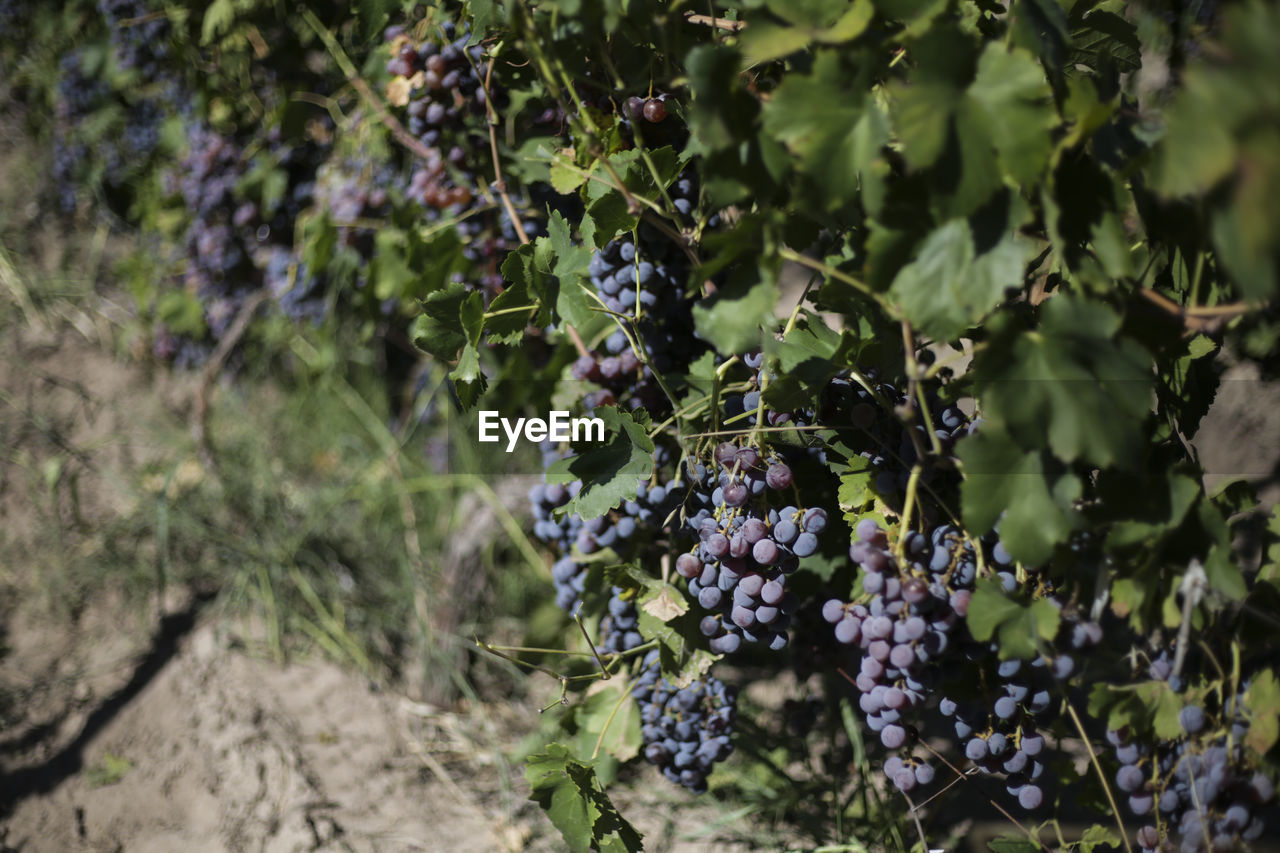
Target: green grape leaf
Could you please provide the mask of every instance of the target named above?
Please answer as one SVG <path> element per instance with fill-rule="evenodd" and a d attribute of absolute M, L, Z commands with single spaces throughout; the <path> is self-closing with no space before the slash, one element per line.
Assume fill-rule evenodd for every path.
<path fill-rule="evenodd" d="M 624 688 L 604 687 L 588 694 L 575 708 L 574 717 L 578 730 L 580 756 L 588 757 L 595 753 L 597 744 L 605 752 L 620 762 L 625 762 L 639 755 L 641 740 L 639 706 Z"/>
<path fill-rule="evenodd" d="M 1010 599 L 1005 595 L 998 579 L 989 577 L 981 580 L 976 584 L 966 620 L 975 639 L 985 642 L 997 637 L 1000 658 L 1031 658 L 1042 645 L 1056 636 L 1060 618 L 1059 609 L 1045 599 L 1037 599 L 1029 605 L 1023 605 Z"/>
<path fill-rule="evenodd" d="M 459 357 L 456 367 L 450 372 L 449 377 L 454 383 L 458 400 L 464 412 L 473 408 L 488 387 L 486 378 L 481 368 L 479 360 L 479 352 L 473 344 L 467 343 Z"/>
<path fill-rule="evenodd" d="M 1016 0 L 1011 5 L 1013 21 L 1012 31 L 1015 43 L 1032 49 L 1053 76 L 1060 75 L 1067 59 L 1070 37 L 1066 12 L 1056 0 Z"/>
<path fill-rule="evenodd" d="M 597 408 L 594 414 L 605 423 L 606 443 L 585 450 L 575 456 L 557 461 L 547 470 L 547 481 L 567 484 L 577 479 L 583 480 L 583 488 L 567 507 L 567 511 L 579 514 L 584 519 L 596 518 L 634 497 L 638 481 L 652 475 L 654 445 L 647 433 L 648 419 L 641 409 L 631 414 L 611 406 Z"/>
<path fill-rule="evenodd" d="M 1134 696 L 1151 720 L 1153 730 L 1157 737 L 1168 740 L 1178 738 L 1183 732 L 1178 716 L 1185 700 L 1172 690 L 1167 682 L 1153 680 L 1135 685 Z"/>
<path fill-rule="evenodd" d="M 559 212 L 553 212 L 548 221 L 548 234 L 509 253 L 501 268 L 501 272 L 509 288 L 521 286 L 538 301 L 544 312 L 552 305 L 562 319 L 575 326 L 586 325 L 595 318 L 581 283 L 586 276 L 591 253 L 590 249 L 574 243 L 568 225 Z"/>
<path fill-rule="evenodd" d="M 933 165 L 941 156 L 947 144 L 953 111 L 961 98 L 954 84 L 943 81 L 922 81 L 891 88 L 893 125 L 897 135 L 901 141 L 906 162 L 913 168 L 923 169 Z"/>
<path fill-rule="evenodd" d="M 1209 500 L 1202 500 L 1197 507 L 1197 518 L 1201 526 L 1214 541 L 1202 563 L 1209 587 L 1234 601 L 1243 600 L 1247 593 L 1247 587 L 1244 576 L 1235 558 L 1232 543 L 1232 533 L 1220 511 Z"/>
<path fill-rule="evenodd" d="M 974 372 L 985 418 L 1005 429 L 1024 449 L 1033 450 L 1046 447 L 1065 462 L 1080 461 L 1100 467 L 1135 468 L 1142 459 L 1142 425 L 1149 412 L 1152 378 L 1149 355 L 1133 340 L 1116 338 L 1121 319 L 1106 305 L 1059 293 L 1041 307 L 1041 323 L 1038 331 L 1024 332 L 1007 327 L 994 332 L 992 346 L 975 359 Z"/>
<path fill-rule="evenodd" d="M 764 106 L 764 131 L 795 155 L 797 168 L 814 179 L 816 189 L 827 201 L 830 210 L 858 197 L 861 186 L 861 175 L 881 157 L 881 148 L 888 139 L 888 122 L 876 104 L 868 99 L 859 80 L 850 80 L 837 51 L 822 51 L 814 62 L 811 75 L 789 75 Z"/>
<path fill-rule="evenodd" d="M 1108 849 L 1118 849 L 1122 843 L 1122 839 L 1118 836 L 1113 828 L 1095 824 L 1086 829 L 1079 840 L 1071 847 L 1081 853 L 1093 853 L 1097 848 L 1102 847 Z"/>
<path fill-rule="evenodd" d="M 451 361 L 457 357 L 459 351 L 468 341 L 462 322 L 461 307 L 471 293 L 463 283 L 455 282 L 448 287 L 429 294 L 421 303 L 423 313 L 416 318 L 411 330 L 411 338 L 417 347 L 442 360 Z"/>
<path fill-rule="evenodd" d="M 484 328 L 494 340 L 510 345 L 518 344 L 523 338 L 525 330 L 539 308 L 539 303 L 529 300 L 526 284 L 522 282 L 509 286 L 494 298 L 490 305 L 489 315 L 484 321 Z"/>
<path fill-rule="evenodd" d="M 981 55 L 975 79 L 968 90 L 968 97 L 977 104 L 1006 174 L 1024 187 L 1036 184 L 1047 163 L 1052 146 L 1051 128 L 1057 123 L 1051 100 L 1052 93 L 1043 69 L 1029 51 L 1017 49 L 1010 51 L 997 42 L 991 42 Z"/>
<path fill-rule="evenodd" d="M 733 147 L 747 136 L 758 109 L 756 99 L 744 90 L 738 75 L 741 63 L 741 54 L 734 47 L 721 44 L 703 44 L 690 51 L 685 62 L 691 96 L 687 114 L 690 131 L 699 146 L 705 150 L 712 151 Z"/>
<path fill-rule="evenodd" d="M 1244 702 L 1249 715 L 1249 731 L 1245 739 L 1246 744 L 1260 755 L 1265 755 L 1276 743 L 1280 736 L 1280 684 L 1272 670 L 1266 669 L 1254 676 L 1246 693 Z"/>
<path fill-rule="evenodd" d="M 741 38 L 741 47 L 745 62 L 749 65 L 756 65 L 784 57 L 808 47 L 813 39 L 813 33 L 804 28 L 778 25 L 762 22 L 746 29 Z"/>
<path fill-rule="evenodd" d="M 699 335 L 723 355 L 743 353 L 760 346 L 761 329 L 771 324 L 778 291 L 776 272 L 772 266 L 762 264 L 755 269 L 742 267 L 732 273 L 729 281 L 710 297 L 698 301 L 693 308 L 695 327 Z"/>
<path fill-rule="evenodd" d="M 478 291 L 472 291 L 463 300 L 459 309 L 460 320 L 469 345 L 474 348 L 478 346 L 482 338 L 484 325 L 484 296 Z"/>
<path fill-rule="evenodd" d="M 890 289 L 890 295 L 897 301 L 912 324 L 936 340 L 953 340 L 978 321 L 1002 300 L 1007 288 L 1021 286 L 1026 265 L 1034 250 L 1033 243 L 1015 231 L 1025 218 L 1026 206 L 1019 197 L 1006 192 L 1001 197 L 1002 203 L 990 207 L 972 220 L 951 220 L 932 232 L 917 249 L 915 259 L 899 271 Z M 997 243 L 985 235 L 1001 234 Z"/>
<path fill-rule="evenodd" d="M 964 466 L 965 478 L 961 485 L 963 515 L 967 525 L 978 534 L 988 531 L 999 521 L 1001 539 L 1014 558 L 1030 565 L 1042 564 L 1051 555 L 1054 545 L 1065 542 L 1079 521 L 1073 505 L 1082 493 L 1082 485 L 1075 475 L 1058 470 L 1042 453 L 1022 451 L 993 425 L 984 424 L 978 432 L 963 439 L 957 445 L 957 454 Z"/>
<path fill-rule="evenodd" d="M 642 837 L 616 809 L 604 791 L 592 766 L 575 759 L 569 749 L 558 743 L 550 743 L 544 752 L 532 755 L 525 762 L 525 778 L 532 791 L 530 799 L 538 803 L 561 833 L 571 853 L 587 853 L 592 850 L 640 851 Z"/>
<path fill-rule="evenodd" d="M 841 510 L 845 519 L 852 525 L 865 516 L 874 504 L 876 497 L 873 487 L 876 471 L 871 461 L 859 455 L 855 455 L 849 459 L 847 471 L 841 475 L 837 498 Z"/>
<path fill-rule="evenodd" d="M 1108 496 L 1114 493 L 1117 499 L 1128 499 L 1123 505 L 1129 518 L 1120 519 L 1111 527 L 1106 539 L 1108 550 L 1121 549 L 1144 543 L 1150 543 L 1180 525 L 1200 494 L 1199 480 L 1175 469 L 1158 472 L 1156 481 L 1135 483 L 1132 495 L 1108 491 Z M 1138 516 L 1133 510 L 1145 503 L 1155 503 L 1153 517 Z"/>
<path fill-rule="evenodd" d="M 1102 69 L 1108 65 L 1125 74 L 1138 70 L 1142 65 L 1141 48 L 1136 25 L 1127 20 L 1119 14 L 1102 8 L 1092 8 L 1079 18 L 1080 26 L 1073 26 L 1070 34 L 1071 47 L 1067 62 L 1069 66 L 1081 65 L 1093 69 Z M 1076 17 L 1073 13 L 1071 22 L 1075 24 Z"/>

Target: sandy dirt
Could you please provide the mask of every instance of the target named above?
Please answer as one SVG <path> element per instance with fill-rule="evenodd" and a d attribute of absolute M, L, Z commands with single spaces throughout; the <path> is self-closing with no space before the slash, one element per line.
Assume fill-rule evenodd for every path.
<path fill-rule="evenodd" d="M 256 651 L 264 647 L 255 625 L 219 613 L 212 592 L 171 587 L 162 601 L 99 592 L 68 615 L 40 593 L 66 555 L 98 558 L 103 543 L 96 531 L 131 509 L 139 467 L 165 453 L 164 435 L 188 429 L 194 381 L 117 360 L 103 349 L 112 332 L 89 325 L 22 329 L 0 344 L 0 442 L 22 457 L 0 469 L 0 776 L 0 851 L 389 851 L 558 851 L 564 842 L 528 796 L 518 755 L 520 742 L 539 723 L 535 701 L 432 707 L 326 661 L 272 662 Z M 682 841 L 679 834 L 698 827 L 697 807 L 672 809 L 672 792 L 641 787 L 621 794 L 651 851 L 742 850 L 714 840 Z M 48 530 L 59 531 L 58 559 L 49 553 Z"/>

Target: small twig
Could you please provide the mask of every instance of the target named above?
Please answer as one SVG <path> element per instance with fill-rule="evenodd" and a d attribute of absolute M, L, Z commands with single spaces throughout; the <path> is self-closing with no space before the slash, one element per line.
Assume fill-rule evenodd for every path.
<path fill-rule="evenodd" d="M 1210 332 L 1215 330 L 1228 320 L 1245 314 L 1260 306 L 1253 306 L 1240 302 L 1216 306 L 1198 306 L 1185 307 L 1159 292 L 1146 287 L 1137 292 L 1159 309 L 1175 317 L 1189 330 L 1199 332 Z"/>
<path fill-rule="evenodd" d="M 261 290 L 250 297 L 241 307 L 228 331 L 222 338 L 203 370 L 195 398 L 192 432 L 197 448 L 197 452 L 208 469 L 215 470 L 216 464 L 207 440 L 206 426 L 210 389 L 230 353 L 244 335 L 255 312 L 268 297 L 267 291 Z"/>
<path fill-rule="evenodd" d="M 902 791 L 903 796 L 907 800 L 909 807 L 909 812 L 920 839 L 922 853 L 927 853 L 929 848 L 923 827 L 917 813 L 917 807 L 909 795 L 906 791 Z"/>
<path fill-rule="evenodd" d="M 581 616 L 582 605 L 580 603 L 574 612 L 573 618 L 587 643 L 601 671 L 601 676 L 603 680 L 608 680 L 610 676 L 606 664 L 602 658 L 583 622 Z"/>
<path fill-rule="evenodd" d="M 992 798 L 987 797 L 987 801 L 1034 843 L 1039 846 L 1039 838 L 1018 821 L 1014 816 Z M 944 756 L 934 749 L 922 738 L 917 742 L 955 773 L 963 781 L 972 781 L 967 773 L 961 771 Z"/>
<path fill-rule="evenodd" d="M 564 325 L 565 330 L 569 335 L 573 342 L 580 356 L 589 356 L 591 353 L 579 333 L 573 325 L 566 323 Z"/>
<path fill-rule="evenodd" d="M 1127 834 L 1121 814 L 1106 776 L 1091 742 L 1073 705 L 1064 694 L 1064 703 L 1087 751 L 1092 765 L 1096 771 L 1105 793 L 1127 853 L 1132 853 Z"/>
<path fill-rule="evenodd" d="M 738 32 L 746 28 L 747 24 L 743 21 L 735 21 L 691 12 L 686 12 L 684 18 L 691 24 L 704 25 L 731 32 Z"/>
<path fill-rule="evenodd" d="M 501 167 L 496 134 L 497 116 L 491 91 L 491 79 L 494 62 L 490 56 L 482 84 L 484 93 L 489 137 L 495 177 L 493 185 L 499 196 L 522 245 L 528 245 L 531 241 L 523 225 L 507 190 Z M 466 54 L 469 62 L 471 62 L 470 54 Z"/>
<path fill-rule="evenodd" d="M 1203 598 L 1207 577 L 1200 561 L 1196 558 L 1192 558 L 1182 582 L 1180 591 L 1183 596 L 1182 618 L 1175 646 L 1175 658 L 1172 671 L 1173 676 L 1179 675 L 1184 662 L 1189 642 L 1193 611 Z"/>
<path fill-rule="evenodd" d="M 438 153 L 410 134 L 399 121 L 388 110 L 382 100 L 359 74 L 356 68 L 331 33 L 310 10 L 302 9 L 302 16 L 325 44 L 328 50 L 342 71 L 348 82 L 369 105 L 399 143 L 419 157 L 428 161 L 436 159 Z"/>

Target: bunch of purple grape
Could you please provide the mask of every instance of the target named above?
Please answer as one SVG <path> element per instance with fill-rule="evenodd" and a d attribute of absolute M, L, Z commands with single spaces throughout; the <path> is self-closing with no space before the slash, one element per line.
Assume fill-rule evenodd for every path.
<path fill-rule="evenodd" d="M 118 66 L 125 70 L 137 70 L 145 80 L 154 80 L 160 77 L 162 64 L 169 54 L 168 40 L 171 29 L 167 13 L 162 9 L 155 9 L 145 0 L 98 0 L 98 8 L 110 31 L 110 38 Z"/>
<path fill-rule="evenodd" d="M 908 531 L 902 561 L 891 551 L 886 533 L 873 519 L 862 519 L 854 529 L 857 539 L 850 549 L 850 558 L 863 569 L 863 589 L 872 596 L 867 605 L 831 599 L 823 607 L 823 617 L 834 626 L 836 641 L 862 649 L 862 655 L 855 683 L 861 694 L 859 702 L 868 726 L 888 750 L 902 750 L 911 740 L 913 715 L 926 701 L 941 679 L 938 667 L 969 638 L 962 622 L 969 606 L 977 567 L 972 548 L 956 528 L 940 526 L 929 535 Z M 906 756 L 884 766 L 887 777 L 902 790 L 909 791 L 933 777 L 928 764 Z"/>
<path fill-rule="evenodd" d="M 642 407 L 654 412 L 669 410 L 670 405 L 652 372 L 666 375 L 684 370 L 697 356 L 706 351 L 706 345 L 696 334 L 686 286 L 690 273 L 689 260 L 670 239 L 648 223 L 642 222 L 634 233 L 615 238 L 592 256 L 589 267 L 591 281 L 605 307 L 621 318 L 632 318 L 630 325 L 650 364 L 644 364 L 623 329 L 615 329 L 603 342 L 603 350 L 580 357 L 571 370 L 574 379 L 599 384 L 602 389 L 589 394 L 584 402 L 587 407 L 615 403 L 631 408 Z M 679 209 L 693 210 L 697 197 L 694 181 L 685 174 L 668 189 Z"/>
<path fill-rule="evenodd" d="M 827 514 L 822 508 L 770 507 L 767 493 L 790 491 L 793 476 L 790 467 L 778 457 L 764 460 L 756 449 L 724 442 L 715 449 L 713 466 L 695 465 L 690 475 L 694 483 L 693 500 L 701 505 L 686 523 L 698 536 L 697 546 L 677 558 L 675 571 L 688 580 L 689 591 L 710 614 L 701 620 L 700 629 L 713 652 L 729 654 L 738 650 L 743 642 L 760 643 L 778 651 L 786 646 L 795 599 L 786 589 L 787 577 L 799 567 L 801 559 L 818 552 L 818 536 L 826 526 Z"/>
<path fill-rule="evenodd" d="M 174 179 L 177 191 L 191 217 L 184 239 L 187 261 L 185 276 L 187 284 L 204 306 L 206 323 L 215 339 L 221 338 L 256 283 L 251 247 L 245 240 L 247 230 L 258 218 L 256 206 L 237 197 L 237 187 L 248 169 L 248 161 L 235 141 L 201 125 L 192 125 L 187 132 L 188 149 L 178 165 Z"/>
<path fill-rule="evenodd" d="M 608 548 L 625 557 L 648 557 L 644 550 L 652 545 L 658 531 L 679 502 L 679 494 L 665 485 L 639 481 L 634 496 L 603 516 L 585 520 L 575 512 L 556 513 L 582 490 L 582 482 L 577 480 L 567 485 L 543 481 L 529 490 L 530 506 L 535 519 L 534 536 L 552 548 L 558 557 L 552 568 L 557 605 L 570 612 L 578 607 L 584 589 L 586 566 L 578 557 L 588 557 Z M 668 464 L 671 454 L 661 445 L 655 448 L 655 470 L 661 472 Z M 560 451 L 548 445 L 543 450 L 543 464 L 545 469 L 561 457 Z"/>
<path fill-rule="evenodd" d="M 391 46 L 392 57 L 387 64 L 388 73 L 407 80 L 410 87 L 407 109 L 409 131 L 427 146 L 435 147 L 467 128 L 468 119 L 484 117 L 486 112 L 485 80 L 489 61 L 480 45 L 468 46 L 470 32 L 464 29 L 460 33 L 452 20 L 442 24 L 443 44 L 432 41 L 414 42 L 401 27 L 390 27 L 384 36 Z"/>
<path fill-rule="evenodd" d="M 680 689 L 661 677 L 656 649 L 646 655 L 633 694 L 640 706 L 643 753 L 647 761 L 659 767 L 668 780 L 698 794 L 707 791 L 706 778 L 714 764 L 726 758 L 734 750 L 731 736 L 736 710 L 736 691 L 709 674 Z"/>
<path fill-rule="evenodd" d="M 1153 820 L 1138 831 L 1137 841 L 1145 853 L 1171 848 L 1174 836 L 1181 838 L 1178 849 L 1186 853 L 1205 853 L 1243 849 L 1263 834 L 1262 807 L 1274 797 L 1274 784 L 1266 775 L 1253 769 L 1242 744 L 1249 731 L 1249 719 L 1240 711 L 1241 698 L 1235 697 L 1233 712 L 1213 721 L 1200 704 L 1186 704 L 1177 715 L 1183 734 L 1170 740 L 1136 738 L 1127 730 L 1106 733 L 1120 766 L 1114 777 L 1115 786 L 1126 795 L 1128 808 L 1136 816 Z"/>

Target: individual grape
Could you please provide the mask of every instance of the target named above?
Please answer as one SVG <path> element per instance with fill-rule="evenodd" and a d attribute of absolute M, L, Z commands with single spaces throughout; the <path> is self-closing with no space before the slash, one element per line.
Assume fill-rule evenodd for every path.
<path fill-rule="evenodd" d="M 889 749 L 898 749 L 904 745 L 906 741 L 906 733 L 905 729 L 898 725 L 894 724 L 884 726 L 880 733 L 880 739 L 884 746 Z"/>
<path fill-rule="evenodd" d="M 1143 772 L 1139 767 L 1132 765 L 1125 765 L 1120 768 L 1115 777 L 1116 784 L 1123 792 L 1130 793 L 1137 791 L 1144 784 L 1145 778 Z"/>
<path fill-rule="evenodd" d="M 793 477 L 790 467 L 781 462 L 770 465 L 766 472 L 766 482 L 770 488 L 777 490 L 782 490 L 787 488 L 791 485 Z"/>
<path fill-rule="evenodd" d="M 794 554 L 798 557 L 803 558 L 811 556 L 818 551 L 818 539 L 813 533 L 805 532 L 799 534 L 791 547 Z"/>
<path fill-rule="evenodd" d="M 660 99 L 652 98 L 644 102 L 643 111 L 644 118 L 651 123 L 661 123 L 667 116 L 667 111 L 664 103 Z"/>
<path fill-rule="evenodd" d="M 803 518 L 802 525 L 805 532 L 812 534 L 817 534 L 823 531 L 826 527 L 828 516 L 826 511 L 819 507 L 814 507 L 805 511 Z"/>
<path fill-rule="evenodd" d="M 858 621 L 853 618 L 847 618 L 838 622 L 835 627 L 835 637 L 839 642 L 847 645 L 857 643 L 860 638 L 860 627 Z"/>
<path fill-rule="evenodd" d="M 1181 709 L 1178 716 L 1179 722 L 1183 729 L 1189 734 L 1197 734 L 1204 729 L 1206 721 L 1205 715 L 1203 709 L 1198 706 L 1190 705 Z"/>
<path fill-rule="evenodd" d="M 830 599 L 823 604 L 822 615 L 825 621 L 832 624 L 836 624 L 844 617 L 846 612 L 844 602 L 838 599 Z"/>
<path fill-rule="evenodd" d="M 695 578 L 701 573 L 702 567 L 702 563 L 695 555 L 688 553 L 684 553 L 679 556 L 676 561 L 676 565 L 677 573 L 686 578 Z"/>
<path fill-rule="evenodd" d="M 994 709 L 996 716 L 1003 720 L 1009 720 L 1017 713 L 1018 705 L 1016 701 L 1010 696 L 1004 696 L 996 700 L 994 704 Z"/>
<path fill-rule="evenodd" d="M 762 565 L 772 565 L 777 561 L 779 554 L 779 550 L 777 545 L 772 539 L 762 539 L 755 544 L 752 548 L 752 556 L 755 561 Z"/>
<path fill-rule="evenodd" d="M 1026 785 L 1018 792 L 1017 796 L 1019 804 L 1023 809 L 1030 811 L 1039 808 L 1043 801 L 1043 792 L 1041 788 L 1035 785 Z"/>

